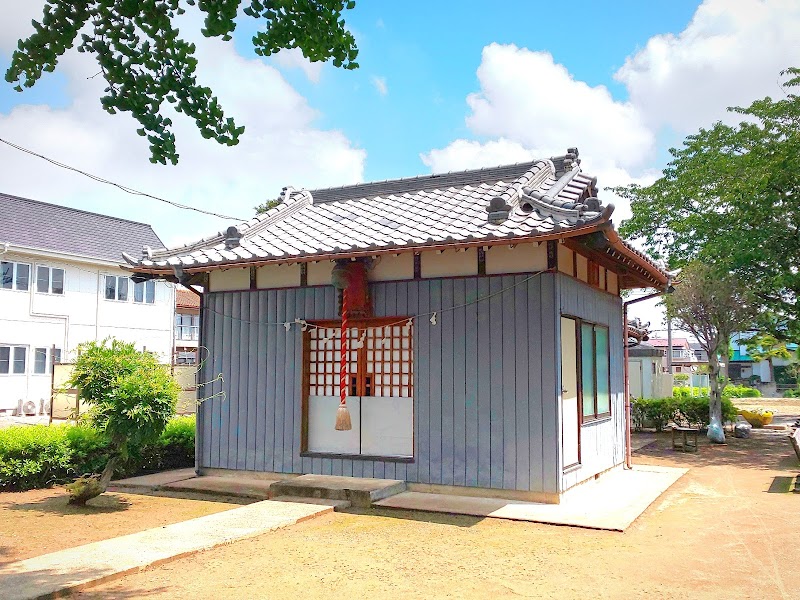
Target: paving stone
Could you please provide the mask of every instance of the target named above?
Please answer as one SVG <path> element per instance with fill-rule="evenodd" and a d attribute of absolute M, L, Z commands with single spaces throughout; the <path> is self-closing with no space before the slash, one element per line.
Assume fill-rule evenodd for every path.
<path fill-rule="evenodd" d="M 333 511 L 333 507 L 301 503 L 263 501 L 239 508 L 108 540 L 98 542 L 0 566 L 0 595 L 5 600 L 26 600 L 63 594 L 70 590 L 81 589 L 127 573 L 238 540 L 251 537 Z"/>

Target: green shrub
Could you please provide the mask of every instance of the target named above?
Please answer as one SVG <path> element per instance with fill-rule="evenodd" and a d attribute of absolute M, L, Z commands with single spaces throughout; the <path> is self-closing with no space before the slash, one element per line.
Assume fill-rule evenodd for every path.
<path fill-rule="evenodd" d="M 68 475 L 71 465 L 72 451 L 66 436 L 67 427 L 61 426 L 50 427 L 42 425 L 13 427 L 0 431 L 0 491 L 25 490 L 46 487 L 64 480 Z"/>
<path fill-rule="evenodd" d="M 645 399 L 633 400 L 631 405 L 632 419 L 635 428 L 639 430 L 648 425 L 653 427 L 658 431 L 662 431 L 667 424 L 672 419 L 675 412 L 676 400 L 672 398 L 664 398 L 660 399 Z"/>
<path fill-rule="evenodd" d="M 739 386 L 730 384 L 724 388 L 722 393 L 723 397 L 732 398 L 749 398 L 760 397 L 762 396 L 761 392 L 757 389 L 742 385 Z"/>
<path fill-rule="evenodd" d="M 684 425 L 706 428 L 710 422 L 709 411 L 709 407 L 710 399 L 706 395 L 705 397 L 695 397 L 683 398 L 676 404 L 675 420 Z M 723 422 L 728 421 L 735 421 L 738 411 L 729 398 L 722 397 L 722 414 Z"/>
<path fill-rule="evenodd" d="M 66 425 L 15 427 L 0 430 L 0 491 L 20 491 L 47 487 L 69 481 L 83 474 L 100 472 L 106 464 L 110 445 L 107 437 L 92 427 L 85 425 L 72 426 Z M 195 417 L 189 416 L 172 418 L 160 437 L 153 443 L 142 445 L 130 445 L 127 460 L 117 466 L 114 472 L 117 477 L 132 476 L 148 472 L 194 466 Z"/>
<path fill-rule="evenodd" d="M 796 389 L 792 389 L 786 390 L 783 394 L 783 396 L 787 398 L 800 398 L 800 388 L 794 388 Z"/>
<path fill-rule="evenodd" d="M 670 421 L 687 426 L 707 427 L 710 421 L 709 414 L 709 396 L 684 396 L 661 399 L 634 399 L 631 403 L 632 426 L 638 431 L 645 427 L 653 427 L 660 432 Z M 723 421 L 735 421 L 738 411 L 729 398 L 722 398 L 722 411 Z"/>

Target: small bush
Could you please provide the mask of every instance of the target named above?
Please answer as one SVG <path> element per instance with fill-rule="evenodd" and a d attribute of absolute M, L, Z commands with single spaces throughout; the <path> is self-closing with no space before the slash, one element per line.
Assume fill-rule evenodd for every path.
<path fill-rule="evenodd" d="M 0 431 L 0 491 L 20 491 L 47 487 L 72 480 L 84 474 L 99 473 L 105 467 L 110 449 L 110 443 L 107 438 L 95 429 L 86 425 L 71 426 L 65 425 L 46 426 L 38 425 L 27 427 L 12 427 Z M 131 476 L 148 472 L 194 466 L 195 417 L 189 416 L 170 419 L 162 435 L 154 442 L 143 446 L 130 445 L 127 460 L 114 470 L 117 477 Z"/>
<path fill-rule="evenodd" d="M 684 425 L 705 428 L 710 424 L 709 409 L 710 398 L 706 397 L 693 397 L 682 399 L 678 403 L 676 407 L 675 420 Z M 723 422 L 730 421 L 735 421 L 739 410 L 734 406 L 730 398 L 722 397 L 722 414 Z"/>
<path fill-rule="evenodd" d="M 732 398 L 753 398 L 762 396 L 761 392 L 757 389 L 742 385 L 740 386 L 729 384 L 724 389 L 722 393 L 723 397 Z"/>
<path fill-rule="evenodd" d="M 49 427 L 44 425 L 13 427 L 0 431 L 0 490 L 6 491 L 31 489 L 47 487 L 66 478 L 71 466 L 72 451 L 66 436 L 66 427 L 62 426 Z"/>
<path fill-rule="evenodd" d="M 800 388 L 796 388 L 794 389 L 790 389 L 785 391 L 783 395 L 783 397 L 788 398 L 800 398 Z"/>
<path fill-rule="evenodd" d="M 661 399 L 633 399 L 631 405 L 632 421 L 634 428 L 638 431 L 645 427 L 653 427 L 660 432 L 671 421 L 681 425 L 705 428 L 709 425 L 709 396 L 686 396 Z M 723 421 L 735 421 L 738 411 L 729 398 L 722 398 L 722 411 Z"/>
<path fill-rule="evenodd" d="M 633 400 L 631 405 L 633 425 L 637 430 L 641 430 L 645 426 L 652 426 L 658 431 L 662 431 L 663 429 L 672 418 L 675 412 L 676 402 L 673 398 L 665 398 L 661 399 L 647 399 Z"/>

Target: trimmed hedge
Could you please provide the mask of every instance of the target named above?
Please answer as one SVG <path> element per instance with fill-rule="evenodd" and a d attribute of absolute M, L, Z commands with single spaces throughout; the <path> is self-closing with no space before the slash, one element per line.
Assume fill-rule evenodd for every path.
<path fill-rule="evenodd" d="M 747 398 L 762 397 L 761 392 L 757 389 L 742 385 L 740 386 L 729 384 L 723 389 L 722 394 L 723 398 Z M 708 397 L 710 392 L 708 387 L 673 386 L 673 398 Z"/>
<path fill-rule="evenodd" d="M 109 443 L 98 431 L 87 426 L 58 425 L 54 426 L 36 425 L 0 430 L 0 491 L 19 491 L 46 487 L 70 481 L 85 473 L 98 473 L 104 468 L 109 449 Z M 194 466 L 195 417 L 178 417 L 171 420 L 156 443 L 130 449 L 128 458 L 115 472 L 117 478 L 168 469 Z"/>
<path fill-rule="evenodd" d="M 637 431 L 647 426 L 655 427 L 656 431 L 661 431 L 670 421 L 691 426 L 708 427 L 710 421 L 709 416 L 709 405 L 710 399 L 706 397 L 674 397 L 659 399 L 634 399 L 631 403 L 632 424 Z M 729 397 L 722 397 L 722 415 L 724 421 L 735 421 L 738 411 Z"/>

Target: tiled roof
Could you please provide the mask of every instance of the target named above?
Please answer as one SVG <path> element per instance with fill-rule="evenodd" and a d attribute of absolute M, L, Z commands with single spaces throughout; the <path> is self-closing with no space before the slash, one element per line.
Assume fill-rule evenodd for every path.
<path fill-rule="evenodd" d="M 183 247 L 157 252 L 139 259 L 125 257 L 132 265 L 155 270 L 179 266 L 188 268 L 223 266 L 273 260 L 293 260 L 350 253 L 422 247 L 433 245 L 535 237 L 593 229 L 609 220 L 613 206 L 603 207 L 596 198 L 596 180 L 581 172 L 576 153 L 567 156 L 507 166 L 309 191 L 286 188 L 282 204 L 262 215 L 220 234 Z"/>
<path fill-rule="evenodd" d="M 145 245 L 159 249 L 163 244 L 150 225 L 0 193 L 0 244 L 11 243 L 10 249 L 17 246 L 78 256 L 118 263 L 122 252 L 139 255 Z"/>
<path fill-rule="evenodd" d="M 176 306 L 178 309 L 182 308 L 186 309 L 187 308 L 196 309 L 200 307 L 200 300 L 197 294 L 189 290 L 178 287 L 176 290 Z"/>

